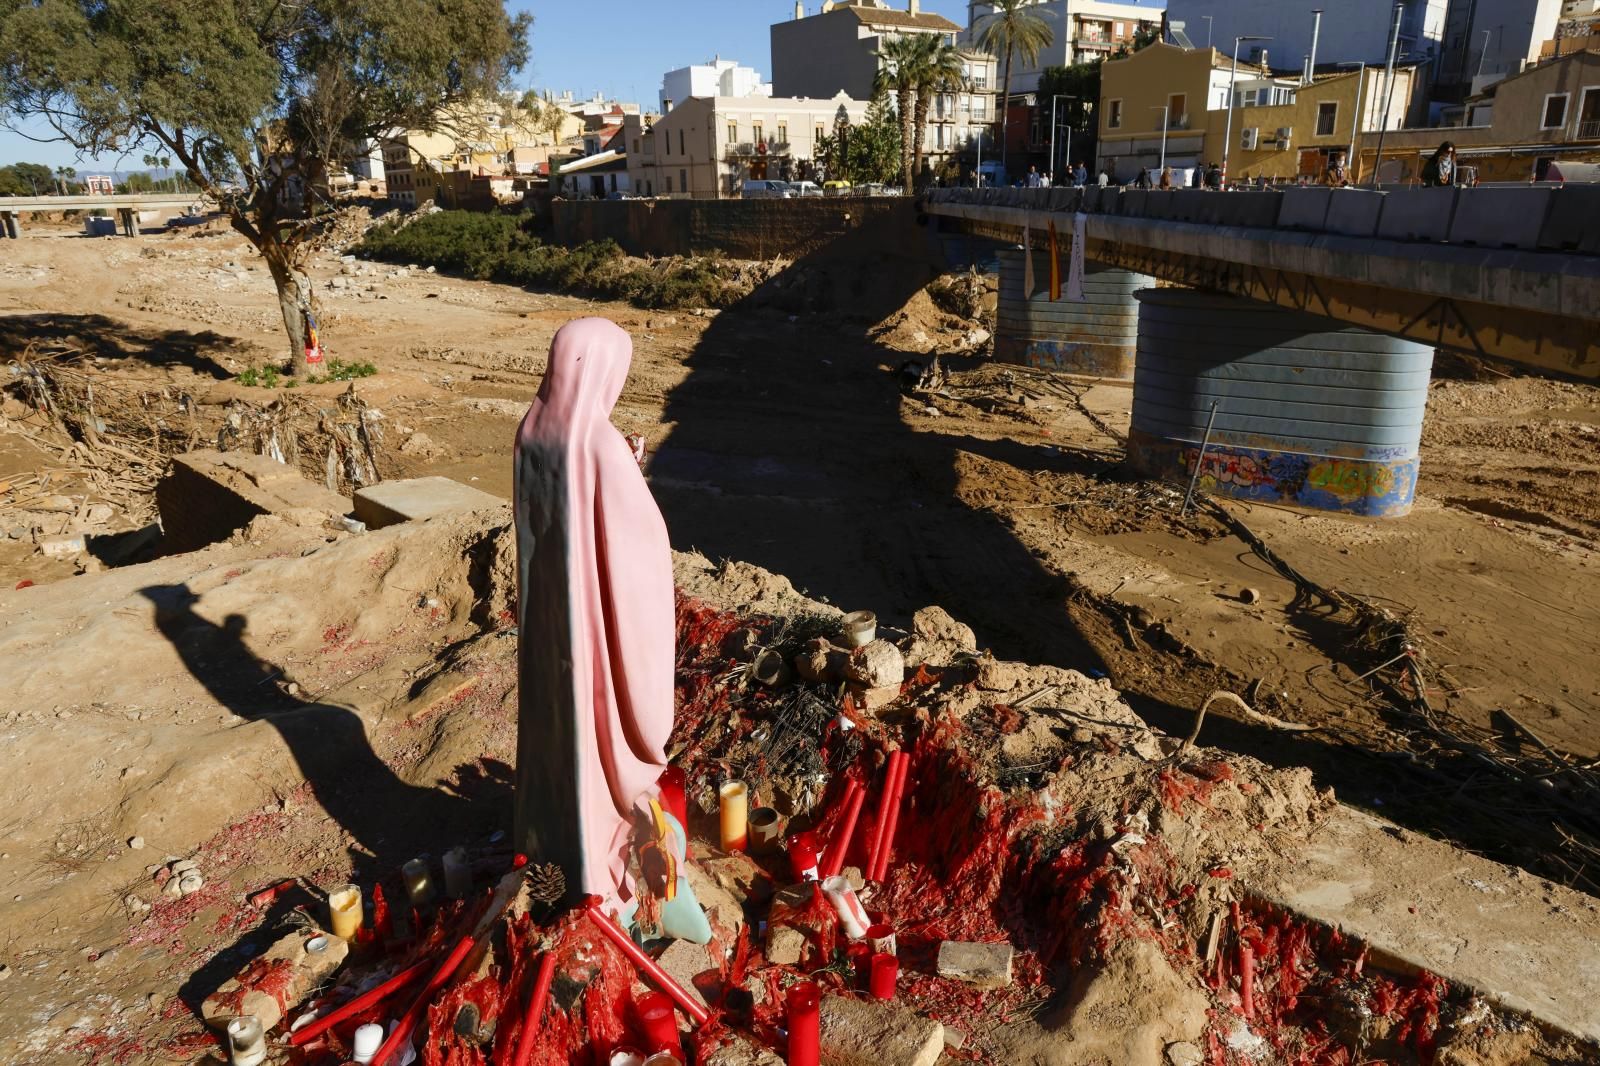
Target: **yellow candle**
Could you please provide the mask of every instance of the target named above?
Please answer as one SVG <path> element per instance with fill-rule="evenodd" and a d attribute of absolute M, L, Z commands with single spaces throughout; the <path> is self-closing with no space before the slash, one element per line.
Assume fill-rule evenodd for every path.
<path fill-rule="evenodd" d="M 720 824 L 721 846 L 725 852 L 742 851 L 746 849 L 748 837 L 748 787 L 744 781 L 732 780 L 720 785 Z"/>
<path fill-rule="evenodd" d="M 327 897 L 330 915 L 330 930 L 336 936 L 348 941 L 354 939 L 363 921 L 363 903 L 361 889 L 352 883 L 332 890 Z"/>

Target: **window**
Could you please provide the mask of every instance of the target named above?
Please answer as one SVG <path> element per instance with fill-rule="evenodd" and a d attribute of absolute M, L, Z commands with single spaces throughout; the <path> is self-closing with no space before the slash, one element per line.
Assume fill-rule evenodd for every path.
<path fill-rule="evenodd" d="M 822 141 L 826 135 L 826 128 L 820 124 L 814 126 L 814 143 Z"/>
<path fill-rule="evenodd" d="M 1321 137 L 1333 136 L 1336 131 L 1337 115 L 1337 102 L 1319 102 L 1316 123 L 1316 136 Z"/>
<path fill-rule="evenodd" d="M 1123 102 L 1120 98 L 1108 102 L 1107 119 L 1107 128 L 1116 129 L 1122 127 L 1123 109 Z"/>
<path fill-rule="evenodd" d="M 976 120 L 981 121 L 986 118 L 987 110 L 987 98 L 983 96 L 977 96 L 972 99 L 971 115 Z"/>
<path fill-rule="evenodd" d="M 1570 94 L 1562 93 L 1545 96 L 1541 129 L 1545 130 L 1558 129 L 1565 125 L 1568 99 Z"/>
<path fill-rule="evenodd" d="M 1124 36 L 1124 24 L 1119 21 L 1113 24 L 1113 37 L 1119 39 Z"/>
<path fill-rule="evenodd" d="M 753 142 L 764 142 L 764 127 L 763 122 L 754 122 L 752 127 L 753 131 Z"/>
<path fill-rule="evenodd" d="M 669 175 L 665 178 L 666 186 L 666 192 L 669 194 L 673 192 L 673 178 Z"/>
<path fill-rule="evenodd" d="M 738 141 L 738 124 L 735 122 L 729 122 L 727 126 L 727 139 L 730 143 Z"/>
<path fill-rule="evenodd" d="M 778 143 L 787 144 L 788 140 L 788 132 L 786 123 L 780 122 L 777 126 L 777 132 L 776 137 Z"/>
<path fill-rule="evenodd" d="M 641 146 L 639 138 L 634 138 L 632 144 L 632 150 L 634 154 L 641 154 Z"/>
<path fill-rule="evenodd" d="M 684 133 L 681 128 L 678 132 L 678 155 L 685 155 L 684 140 Z"/>
<path fill-rule="evenodd" d="M 1578 117 L 1578 138 L 1586 140 L 1600 139 L 1600 86 L 1589 86 L 1584 88 Z"/>
<path fill-rule="evenodd" d="M 1182 128 L 1186 119 L 1186 94 L 1170 94 L 1168 101 L 1168 118 L 1169 126 L 1173 128 Z"/>
<path fill-rule="evenodd" d="M 689 192 L 689 182 L 686 169 L 680 169 L 680 183 L 682 191 Z"/>

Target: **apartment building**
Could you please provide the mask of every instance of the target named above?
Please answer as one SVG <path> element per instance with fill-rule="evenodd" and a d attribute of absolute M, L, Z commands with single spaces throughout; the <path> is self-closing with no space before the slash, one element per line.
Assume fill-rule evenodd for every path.
<path fill-rule="evenodd" d="M 1383 63 L 1388 56 L 1396 0 L 1168 0 L 1167 11 L 1170 24 L 1182 24 L 1183 33 L 1198 49 L 1211 46 L 1231 57 L 1236 36 L 1269 37 L 1270 41 L 1242 41 L 1239 54 L 1241 62 L 1262 63 L 1267 55 L 1276 69 L 1300 70 L 1313 50 L 1312 40 L 1315 35 L 1318 66 L 1333 61 Z M 1402 10 L 1398 50 L 1418 62 L 1433 56 L 1436 63 L 1443 47 L 1447 9 L 1452 0 L 1407 0 Z M 1313 13 L 1319 9 L 1325 13 L 1319 25 Z"/>
<path fill-rule="evenodd" d="M 853 124 L 862 123 L 869 103 L 839 94 L 830 99 L 735 97 L 692 98 L 676 104 L 650 126 L 630 115 L 622 127 L 630 188 L 637 195 L 700 198 L 739 197 L 746 179 L 798 180 L 800 164 L 816 158 L 818 141 L 831 133 L 841 113 Z"/>
<path fill-rule="evenodd" d="M 1443 94 L 1454 100 L 1482 91 L 1487 85 L 1519 72 L 1540 57 L 1542 44 L 1557 37 L 1562 19 L 1582 15 L 1584 0 L 1450 0 L 1437 81 Z"/>
<path fill-rule="evenodd" d="M 870 100 L 880 63 L 880 45 L 899 35 L 932 34 L 954 45 L 962 28 L 942 16 L 921 11 L 919 0 L 911 0 L 905 9 L 892 8 L 882 0 L 826 0 L 819 14 L 805 15 L 801 2 L 796 2 L 794 19 L 772 25 L 770 32 L 774 96 L 783 97 L 829 99 L 841 93 L 854 100 Z"/>
<path fill-rule="evenodd" d="M 658 99 L 663 112 L 671 105 L 691 98 L 712 96 L 733 97 L 755 96 L 768 97 L 773 95 L 773 84 L 764 80 L 756 70 L 717 56 L 710 63 L 685 67 L 665 73 Z"/>
<path fill-rule="evenodd" d="M 437 199 L 441 175 L 454 167 L 457 145 L 455 137 L 444 133 L 427 133 L 415 131 L 397 131 L 380 139 L 380 143 L 388 200 L 398 206 L 410 209 L 429 199 Z"/>
<path fill-rule="evenodd" d="M 1037 91 L 1042 71 L 1050 67 L 1071 65 L 1106 58 L 1122 47 L 1129 45 L 1141 34 L 1158 34 L 1166 5 L 1164 0 L 1037 0 L 1030 7 L 1053 29 L 1053 39 L 1034 63 L 1025 62 L 1021 57 L 1013 57 L 1010 92 L 1013 96 Z M 969 2 L 967 39 L 973 39 L 993 10 L 992 4 Z"/>

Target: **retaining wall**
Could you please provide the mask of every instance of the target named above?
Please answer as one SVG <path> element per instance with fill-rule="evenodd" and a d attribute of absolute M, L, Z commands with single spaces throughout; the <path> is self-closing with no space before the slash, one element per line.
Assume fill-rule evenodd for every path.
<path fill-rule="evenodd" d="M 550 207 L 554 241 L 567 246 L 611 238 L 630 255 L 651 256 L 721 253 L 739 259 L 801 258 L 843 237 L 869 231 L 876 239 L 907 239 L 917 211 L 913 199 L 898 197 L 832 197 L 803 199 L 554 201 Z"/>

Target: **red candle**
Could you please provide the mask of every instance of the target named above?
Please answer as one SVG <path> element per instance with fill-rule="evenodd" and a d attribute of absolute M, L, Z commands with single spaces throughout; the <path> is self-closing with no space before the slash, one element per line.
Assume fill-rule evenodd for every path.
<path fill-rule="evenodd" d="M 842 868 L 865 798 L 865 790 L 858 780 L 851 778 L 843 801 L 845 805 L 842 824 L 829 844 L 820 873 L 823 878 L 837 875 Z"/>
<path fill-rule="evenodd" d="M 706 1007 L 688 993 L 647 954 L 613 921 L 602 910 L 603 901 L 599 895 L 589 895 L 585 901 L 585 910 L 592 923 L 608 939 L 641 971 L 697 1023 L 703 1025 L 709 1020 L 710 1014 Z"/>
<path fill-rule="evenodd" d="M 887 821 L 879 848 L 875 869 L 867 871 L 867 879 L 881 882 L 886 878 L 888 864 L 893 848 L 893 841 L 898 825 L 909 768 L 909 756 L 900 751 L 901 757 L 889 787 L 892 791 L 886 796 L 887 810 Z"/>
<path fill-rule="evenodd" d="M 898 959 L 893 955 L 881 953 L 872 954 L 870 974 L 870 992 L 875 999 L 890 1000 L 894 999 L 899 968 Z"/>
<path fill-rule="evenodd" d="M 681 1053 L 682 1048 L 672 1002 L 668 997 L 658 992 L 648 992 L 637 999 L 636 1004 L 648 1051 L 652 1053 L 670 1051 Z"/>
<path fill-rule="evenodd" d="M 802 982 L 789 987 L 786 996 L 786 1010 L 788 1031 L 787 1054 L 787 1066 L 819 1066 L 820 1046 L 820 989 L 814 982 Z"/>
<path fill-rule="evenodd" d="M 540 1031 L 540 1024 L 553 979 L 555 956 L 548 950 L 542 957 L 529 1003 L 514 1051 L 512 1066 L 529 1066 Z"/>
<path fill-rule="evenodd" d="M 867 940 L 851 941 L 847 946 L 847 957 L 855 978 L 855 988 L 864 991 L 869 988 L 869 976 L 873 952 L 871 944 Z"/>
<path fill-rule="evenodd" d="M 788 846 L 789 858 L 794 875 L 802 881 L 818 879 L 819 849 L 815 834 L 808 831 L 795 834 L 789 839 Z"/>
<path fill-rule="evenodd" d="M 869 840 L 868 863 L 865 871 L 867 879 L 871 880 L 873 872 L 877 869 L 890 809 L 893 798 L 894 786 L 903 753 L 897 750 L 889 753 L 884 776 L 883 789 L 876 820 Z"/>
<path fill-rule="evenodd" d="M 1240 961 L 1241 995 L 1241 1003 L 1243 1014 L 1246 1019 L 1253 1019 L 1254 954 L 1251 945 L 1247 942 L 1241 942 L 1239 949 Z"/>

